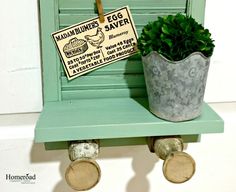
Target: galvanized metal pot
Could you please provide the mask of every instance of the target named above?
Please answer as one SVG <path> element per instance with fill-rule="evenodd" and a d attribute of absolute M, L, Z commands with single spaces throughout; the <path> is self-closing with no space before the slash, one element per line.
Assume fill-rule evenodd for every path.
<path fill-rule="evenodd" d="M 157 116 L 163 119 L 171 121 L 184 121 L 193 119 L 197 117 L 201 114 L 201 108 L 202 106 L 206 83 L 210 60 L 210 58 L 207 58 L 202 54 L 198 52 L 193 53 L 183 60 L 174 62 L 167 59 L 158 53 L 154 51 L 142 58 L 144 68 L 144 72 L 148 96 L 149 102 L 149 107 L 151 112 Z"/>

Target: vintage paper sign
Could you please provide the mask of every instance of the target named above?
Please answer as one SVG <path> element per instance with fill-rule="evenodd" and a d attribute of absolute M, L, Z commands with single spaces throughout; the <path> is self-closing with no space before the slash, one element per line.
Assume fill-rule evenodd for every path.
<path fill-rule="evenodd" d="M 100 23 L 98 17 L 69 27 L 56 32 L 52 34 L 55 43 L 63 63 L 67 76 L 69 80 L 113 62 L 129 57 L 137 52 L 137 35 L 135 27 L 131 15 L 129 8 L 127 6 L 108 13 L 104 15 L 105 19 L 105 23 Z"/>

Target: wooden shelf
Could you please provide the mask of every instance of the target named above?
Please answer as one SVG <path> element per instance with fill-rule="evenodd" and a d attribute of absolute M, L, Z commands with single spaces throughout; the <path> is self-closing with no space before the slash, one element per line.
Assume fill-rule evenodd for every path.
<path fill-rule="evenodd" d="M 35 131 L 35 142 L 56 142 L 76 140 L 95 139 L 114 139 L 137 138 L 141 138 L 150 136 L 173 135 L 198 135 L 204 133 L 218 133 L 223 132 L 223 120 L 206 104 L 204 104 L 202 114 L 201 116 L 191 121 L 175 123 L 166 121 L 158 118 L 149 112 L 147 100 L 146 98 L 139 99 L 127 98 L 108 98 L 104 99 L 89 99 L 54 102 L 49 102 L 45 103 L 44 108 L 37 123 Z"/>

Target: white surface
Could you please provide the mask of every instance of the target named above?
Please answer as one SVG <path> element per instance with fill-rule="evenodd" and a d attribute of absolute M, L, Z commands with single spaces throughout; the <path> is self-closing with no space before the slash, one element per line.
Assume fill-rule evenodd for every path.
<path fill-rule="evenodd" d="M 221 134 L 209 134 L 203 135 L 200 143 L 189 144 L 186 151 L 196 160 L 196 172 L 191 180 L 183 184 L 173 184 L 166 181 L 162 173 L 162 167 L 163 161 L 158 159 L 155 155 L 149 152 L 147 146 L 139 146 L 102 148 L 97 161 L 101 167 L 102 177 L 98 185 L 90 191 L 95 192 L 102 191 L 106 192 L 110 191 L 115 192 L 157 192 L 155 191 L 178 192 L 188 191 L 195 192 L 203 191 L 226 192 L 235 192 L 236 188 L 234 175 L 236 170 L 235 140 L 236 130 L 236 103 L 224 103 L 220 104 L 210 104 L 225 121 L 225 133 Z M 1 191 L 8 192 L 23 192 L 27 191 L 42 192 L 72 192 L 73 190 L 68 187 L 64 179 L 64 174 L 66 169 L 70 162 L 68 156 L 67 150 L 45 151 L 42 144 L 34 144 L 32 140 L 32 133 L 37 114 L 29 114 L 24 116 L 20 115 L 16 116 L 8 114 L 7 118 L 0 118 L 0 129 L 17 129 L 18 125 L 21 131 L 24 126 L 30 133 L 26 137 L 31 136 L 27 139 L 22 139 L 23 133 L 17 136 L 13 134 L 2 136 L 6 140 L 0 139 L 0 185 Z M 6 174 L 17 175 L 24 175 L 28 173 L 31 174 L 36 174 L 36 179 L 35 184 L 29 184 L 13 183 L 6 180 Z"/>
<path fill-rule="evenodd" d="M 232 0 L 217 1 L 213 0 L 206 0 L 205 27 L 209 29 L 215 42 L 216 47 L 215 48 L 214 53 L 211 59 L 210 69 L 209 71 L 206 90 L 205 99 L 208 103 L 209 102 L 236 101 L 236 85 L 235 87 L 236 79 L 236 74 L 235 76 L 236 67 L 235 50 L 236 40 L 235 36 L 236 32 L 236 25 L 233 24 L 236 17 L 236 13 L 235 9 L 236 5 L 236 2 Z"/>
<path fill-rule="evenodd" d="M 40 66 L 39 38 L 37 10 L 37 0 L 22 0 L 18 1 L 12 0 L 0 0 L 1 5 L 0 8 L 1 28 L 0 33 L 0 88 L 1 92 L 0 97 L 0 113 L 8 113 L 29 112 L 40 111 L 42 107 L 42 98 Z"/>
<path fill-rule="evenodd" d="M 0 9 L 0 18 L 5 18 L 1 20 L 1 25 L 4 30 L 0 30 L 0 88 L 1 92 L 0 101 L 0 113 L 36 112 L 41 111 L 42 107 L 41 71 L 40 66 L 40 58 L 39 37 L 37 12 L 37 0 L 22 0 L 18 1 L 12 0 L 0 0 L 1 4 Z M 235 87 L 236 77 L 235 73 L 236 69 L 236 65 L 234 57 L 234 53 L 236 41 L 234 37 L 236 33 L 236 28 L 234 24 L 236 16 L 235 8 L 236 3 L 232 0 L 219 1 L 211 0 L 207 0 L 206 15 L 205 26 L 209 28 L 215 40 L 216 45 L 215 52 L 212 58 L 207 85 L 205 99 L 208 103 L 209 102 L 236 101 L 236 89 Z"/>
<path fill-rule="evenodd" d="M 33 113 L 31 114 L 14 114 L 0 115 L 0 140 L 3 139 L 24 139 L 28 138 L 33 139 L 34 137 L 34 128 L 37 120 L 39 116 L 39 113 Z"/>

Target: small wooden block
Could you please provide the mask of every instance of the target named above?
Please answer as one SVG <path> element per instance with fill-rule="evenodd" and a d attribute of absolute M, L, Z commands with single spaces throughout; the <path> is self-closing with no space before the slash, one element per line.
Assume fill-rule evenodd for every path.
<path fill-rule="evenodd" d="M 171 182 L 176 183 L 182 183 L 187 181 L 194 175 L 195 171 L 195 162 L 193 158 L 191 156 L 184 152 L 177 152 L 177 151 L 170 154 L 165 161 L 163 165 L 163 172 L 166 179 Z"/>
<path fill-rule="evenodd" d="M 67 169 L 65 175 L 66 180 L 69 186 L 75 190 L 81 191 L 88 190 L 95 186 L 99 181 L 101 176 L 101 171 L 99 166 L 94 160 L 86 159 L 80 159 L 82 160 L 77 160 L 71 163 Z"/>

